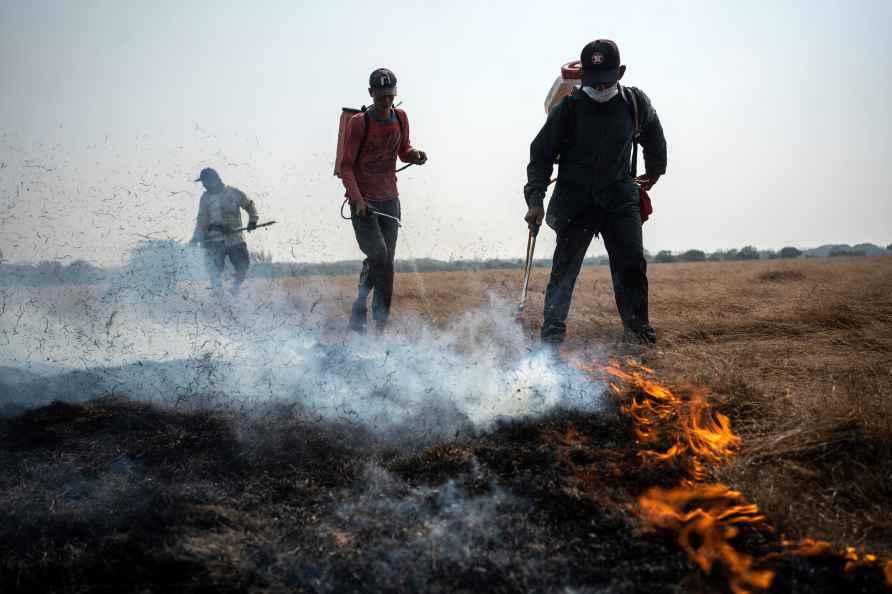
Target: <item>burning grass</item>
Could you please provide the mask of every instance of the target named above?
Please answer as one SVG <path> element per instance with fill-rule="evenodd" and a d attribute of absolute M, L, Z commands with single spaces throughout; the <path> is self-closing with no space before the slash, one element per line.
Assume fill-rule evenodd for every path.
<path fill-rule="evenodd" d="M 672 592 L 682 583 L 704 591 L 723 591 L 726 575 L 737 591 L 761 584 L 766 568 L 755 566 L 772 542 L 761 536 L 763 518 L 736 493 L 714 486 L 673 489 L 697 469 L 707 472 L 706 455 L 698 465 L 653 461 L 641 454 L 684 444 L 719 451 L 711 439 L 680 441 L 673 431 L 680 410 L 694 410 L 705 421 L 708 409 L 682 407 L 639 433 L 624 396 L 633 393 L 615 384 L 616 406 L 599 415 L 556 411 L 540 419 L 498 422 L 492 429 L 419 450 L 396 448 L 353 426 L 322 422 L 294 406 L 272 406 L 267 414 L 248 417 L 232 413 L 180 412 L 114 398 L 77 405 L 55 404 L 0 421 L 0 560 L 0 583 L 7 589 L 54 591 L 86 590 L 259 592 L 474 591 L 504 592 L 599 588 L 615 592 Z M 769 560 L 782 591 L 832 591 L 844 588 L 875 589 L 874 561 L 865 556 L 838 558 L 821 546 L 801 543 L 803 563 L 779 554 Z M 661 531 L 639 530 L 651 526 L 677 530 L 682 547 Z M 693 426 L 722 430 L 723 424 L 701 423 Z M 701 578 L 686 556 L 707 573 Z M 637 394 L 641 419 L 644 399 Z M 643 370 L 626 370 L 630 378 Z"/>
<path fill-rule="evenodd" d="M 754 504 L 747 502 L 743 495 L 720 484 L 707 484 L 671 489 L 651 488 L 639 501 L 641 518 L 650 524 L 677 532 L 679 544 L 692 560 L 705 572 L 710 573 L 715 565 L 726 568 L 731 589 L 738 594 L 747 592 L 754 588 L 765 589 L 770 588 L 775 574 L 772 570 L 755 568 L 756 562 L 753 556 L 738 550 L 731 543 L 740 533 L 740 525 L 768 531 L 767 519 Z"/>
<path fill-rule="evenodd" d="M 711 391 L 714 408 L 729 418 L 742 443 L 736 457 L 715 472 L 717 478 L 754 500 L 780 531 L 792 538 L 818 538 L 845 546 L 854 546 L 892 558 L 892 525 L 888 511 L 892 505 L 892 401 L 887 394 L 892 376 L 892 257 L 869 257 L 757 262 L 678 264 L 654 265 L 649 268 L 652 319 L 659 333 L 659 347 L 647 353 L 648 364 L 664 382 L 703 386 Z M 620 336 L 608 271 L 604 267 L 585 268 L 579 278 L 569 321 L 569 338 L 571 345 L 616 344 Z M 448 307 L 455 313 L 474 306 L 489 287 L 512 298 L 520 278 L 516 270 L 467 273 L 461 286 L 466 295 L 455 294 Z M 548 269 L 534 269 L 526 312 L 530 333 L 537 333 Z M 429 294 L 454 291 L 453 278 L 424 275 Z M 423 303 L 396 303 L 397 311 L 423 310 Z M 409 276 L 397 279 L 405 285 L 417 282 Z M 759 280 L 762 275 L 785 281 Z"/>
<path fill-rule="evenodd" d="M 728 574 L 729 586 L 737 594 L 770 587 L 776 574 L 774 570 L 756 567 L 783 554 L 778 552 L 756 557 L 740 550 L 733 543 L 744 527 L 765 537 L 776 533 L 769 519 L 741 493 L 717 483 L 704 483 L 712 469 L 728 463 L 741 447 L 741 439 L 732 431 L 728 417 L 712 410 L 707 393 L 699 388 L 690 389 L 687 394 L 676 392 L 650 378 L 654 371 L 629 360 L 627 370 L 612 362 L 601 370 L 597 365 L 586 368 L 593 374 L 603 374 L 612 379 L 609 387 L 620 400 L 620 410 L 632 420 L 640 449 L 639 456 L 644 464 L 682 464 L 688 476 L 672 489 L 651 488 L 639 498 L 638 515 L 649 525 L 671 530 L 678 534 L 678 543 L 706 573 L 718 565 Z M 861 569 L 884 574 L 888 586 L 892 586 L 892 560 L 883 560 L 871 553 L 860 553 L 850 546 L 843 550 L 828 543 L 807 539 L 802 543 L 783 541 L 777 544 L 792 555 L 816 556 L 822 555 L 846 562 L 841 569 L 846 573 Z M 662 443 L 669 448 L 662 452 L 651 448 Z"/>

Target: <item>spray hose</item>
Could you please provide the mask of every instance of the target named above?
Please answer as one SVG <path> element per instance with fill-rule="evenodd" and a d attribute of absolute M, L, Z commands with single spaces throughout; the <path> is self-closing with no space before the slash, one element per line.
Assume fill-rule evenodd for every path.
<path fill-rule="evenodd" d="M 375 209 L 370 205 L 367 207 L 370 215 L 374 216 L 383 217 L 395 221 L 399 227 L 402 227 L 401 220 L 400 218 L 382 212 Z M 340 211 L 341 218 L 345 220 L 352 220 L 353 216 L 344 216 L 344 207 L 349 203 L 349 198 L 345 198 L 345 199 L 341 206 Z M 400 172 L 416 164 L 414 163 L 410 163 L 408 164 L 396 169 L 395 172 Z"/>
<path fill-rule="evenodd" d="M 381 212 L 369 205 L 367 206 L 369 215 L 373 216 L 382 217 L 395 221 L 399 227 L 402 227 L 400 218 Z M 344 216 L 344 208 L 350 200 L 346 197 L 340 208 L 340 214 L 343 220 L 352 220 L 354 216 Z"/>

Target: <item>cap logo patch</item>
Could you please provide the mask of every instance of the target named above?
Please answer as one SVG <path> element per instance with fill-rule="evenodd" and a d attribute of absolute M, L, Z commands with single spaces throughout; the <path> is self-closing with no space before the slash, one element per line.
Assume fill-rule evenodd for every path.
<path fill-rule="evenodd" d="M 380 86 L 388 86 L 390 85 L 390 81 L 389 77 L 385 75 L 380 77 Z"/>
<path fill-rule="evenodd" d="M 600 65 L 604 63 L 604 55 L 601 53 L 597 53 L 597 52 L 592 54 L 591 61 L 592 65 Z"/>

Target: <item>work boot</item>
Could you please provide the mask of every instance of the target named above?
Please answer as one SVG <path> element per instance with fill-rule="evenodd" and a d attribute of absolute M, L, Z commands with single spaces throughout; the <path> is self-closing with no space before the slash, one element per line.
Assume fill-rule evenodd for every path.
<path fill-rule="evenodd" d="M 656 333 L 654 328 L 648 325 L 643 325 L 639 328 L 635 329 L 628 326 L 625 327 L 623 339 L 626 343 L 640 345 L 654 345 L 656 342 Z"/>
<path fill-rule="evenodd" d="M 549 320 L 545 320 L 540 330 L 540 338 L 543 343 L 557 345 L 561 344 L 564 340 L 566 333 L 566 325 L 561 322 L 550 322 Z"/>
<path fill-rule="evenodd" d="M 563 341 L 550 342 L 542 339 L 536 352 L 545 356 L 546 360 L 550 363 L 559 363 L 561 359 L 560 356 L 560 352 L 563 342 Z"/>
<path fill-rule="evenodd" d="M 540 337 L 541 342 L 546 345 L 551 345 L 558 346 L 564 342 L 564 334 L 542 334 Z"/>
<path fill-rule="evenodd" d="M 365 299 L 357 299 L 354 303 L 351 309 L 351 314 L 349 324 L 350 330 L 361 333 L 366 332 L 367 320 L 367 310 L 365 302 Z"/>

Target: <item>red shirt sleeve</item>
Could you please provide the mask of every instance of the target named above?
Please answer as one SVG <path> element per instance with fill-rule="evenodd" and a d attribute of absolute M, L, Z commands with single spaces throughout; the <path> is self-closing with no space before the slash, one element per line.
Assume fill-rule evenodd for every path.
<path fill-rule="evenodd" d="M 345 139 L 345 145 L 341 165 L 341 178 L 346 190 L 345 196 L 352 202 L 363 198 L 357 183 L 354 170 L 359 146 L 365 130 L 365 115 L 361 113 L 354 116 L 348 121 Z"/>
<path fill-rule="evenodd" d="M 402 134 L 399 148 L 398 149 L 398 156 L 402 162 L 409 162 L 409 152 L 414 150 L 410 142 L 409 123 L 406 113 L 400 109 L 395 109 L 396 114 L 402 123 Z"/>

